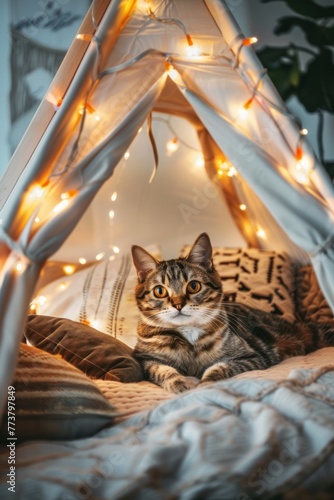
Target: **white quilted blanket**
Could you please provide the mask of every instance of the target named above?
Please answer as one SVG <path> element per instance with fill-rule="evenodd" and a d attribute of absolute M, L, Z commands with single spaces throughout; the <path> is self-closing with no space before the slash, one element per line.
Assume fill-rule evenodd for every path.
<path fill-rule="evenodd" d="M 280 376 L 275 379 L 262 378 L 253 373 L 247 378 L 239 377 L 188 392 L 163 402 L 151 409 L 138 413 L 91 438 L 69 442 L 33 442 L 20 445 L 17 449 L 17 462 L 19 469 L 16 498 L 57 500 L 84 499 L 104 500 L 127 499 L 141 500 L 180 499 L 248 500 L 256 498 L 331 499 L 334 488 L 334 364 L 313 369 L 295 369 L 287 376 Z M 6 490 L 0 488 L 0 498 L 6 498 Z"/>

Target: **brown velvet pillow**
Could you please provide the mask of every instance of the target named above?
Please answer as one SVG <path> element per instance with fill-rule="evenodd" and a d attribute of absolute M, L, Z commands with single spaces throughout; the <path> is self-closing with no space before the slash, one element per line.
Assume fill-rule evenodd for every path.
<path fill-rule="evenodd" d="M 64 318 L 38 315 L 29 315 L 27 319 L 25 335 L 30 344 L 52 354 L 59 354 L 65 360 L 82 371 L 91 378 L 127 382 L 135 382 L 143 380 L 143 374 L 141 366 L 132 355 L 132 349 L 120 341 L 111 336 L 100 332 L 87 325 Z"/>

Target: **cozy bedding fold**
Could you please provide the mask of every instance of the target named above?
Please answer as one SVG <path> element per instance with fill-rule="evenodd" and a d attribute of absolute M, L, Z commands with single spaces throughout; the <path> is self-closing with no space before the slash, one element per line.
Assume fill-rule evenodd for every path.
<path fill-rule="evenodd" d="M 282 493 L 291 495 L 283 498 L 303 498 L 323 492 L 322 498 L 328 498 L 333 487 L 334 455 L 334 365 L 334 348 L 327 348 L 301 358 L 292 358 L 278 366 L 260 373 L 253 372 L 174 396 L 145 382 L 123 385 L 127 390 L 137 392 L 136 408 L 129 406 L 129 392 L 124 398 L 116 389 L 118 382 L 100 380 L 96 383 L 105 395 L 115 394 L 110 399 L 119 412 L 124 412 L 123 421 L 107 428 L 88 439 L 55 442 L 33 441 L 22 444 L 16 448 L 17 485 L 16 492 L 20 498 L 47 498 L 51 500 L 79 498 L 104 499 L 134 498 L 138 499 L 159 498 L 212 498 L 236 499 L 269 498 Z M 1 452 L 0 468 L 2 476 L 0 492 L 2 498 L 9 498 L 5 476 L 7 472 L 7 449 Z"/>

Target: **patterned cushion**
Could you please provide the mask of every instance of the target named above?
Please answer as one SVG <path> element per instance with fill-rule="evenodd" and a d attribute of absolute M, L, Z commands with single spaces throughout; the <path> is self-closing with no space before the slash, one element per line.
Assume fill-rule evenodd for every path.
<path fill-rule="evenodd" d="M 102 394 L 96 384 L 78 370 L 65 361 L 31 346 L 21 344 L 18 363 L 12 385 L 15 389 L 15 436 L 20 441 L 34 439 L 43 439 L 62 440 L 82 438 L 92 435 L 104 427 L 111 424 L 116 414 L 113 407 Z M 1 434 L 8 437 L 7 413 L 5 413 L 2 421 Z"/>
<path fill-rule="evenodd" d="M 62 318 L 34 315 L 30 315 L 27 319 L 25 335 L 29 343 L 52 354 L 59 354 L 67 361 L 81 370 L 91 378 L 127 382 L 135 382 L 143 380 L 142 368 L 136 359 L 132 357 L 132 349 L 117 339 L 99 332 L 87 325 Z"/>
<path fill-rule="evenodd" d="M 132 263 L 132 256 L 128 255 L 118 255 L 114 261 L 107 260 L 101 261 L 72 275 L 63 277 L 50 283 L 39 291 L 33 302 L 36 314 L 66 318 L 90 325 L 96 329 L 122 341 L 133 348 L 137 340 L 136 332 L 139 315 L 134 295 L 134 291 L 137 281 L 136 271 Z M 152 245 L 146 249 L 160 259 L 160 248 L 156 245 Z"/>
<path fill-rule="evenodd" d="M 258 309 L 278 315 L 291 322 L 295 322 L 295 305 L 294 301 L 295 275 L 294 266 L 287 256 L 279 252 L 259 250 L 254 248 L 224 248 L 214 247 L 213 252 L 213 261 L 222 281 L 225 301 L 240 303 Z M 191 247 L 188 245 L 181 248 L 181 256 L 187 255 Z"/>
<path fill-rule="evenodd" d="M 334 326 L 334 317 L 330 307 L 327 303 L 320 288 L 314 271 L 312 265 L 304 266 L 299 268 L 297 277 L 296 298 L 296 305 L 303 321 L 308 321 L 321 322 L 328 323 Z"/>

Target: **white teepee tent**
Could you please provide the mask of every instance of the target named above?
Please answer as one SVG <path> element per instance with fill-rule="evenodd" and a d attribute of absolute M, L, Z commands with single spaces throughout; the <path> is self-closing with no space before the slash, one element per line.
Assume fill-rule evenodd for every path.
<path fill-rule="evenodd" d="M 297 260 L 310 256 L 326 299 L 334 311 L 334 260 L 333 233 L 334 190 L 301 131 L 289 114 L 250 46 L 253 40 L 244 37 L 223 0 L 137 0 L 105 0 L 94 2 L 49 90 L 4 175 L 0 193 L 1 220 L 0 231 L 1 284 L 0 299 L 0 360 L 2 405 L 15 367 L 15 359 L 28 307 L 41 267 L 69 235 L 103 184 L 110 177 L 146 119 L 149 125 L 151 110 L 185 117 L 195 126 L 203 152 L 207 174 L 224 193 L 236 223 L 249 245 L 261 247 L 261 229 L 265 230 L 267 242 L 285 249 Z M 246 212 L 239 209 L 240 192 L 252 209 Z"/>

